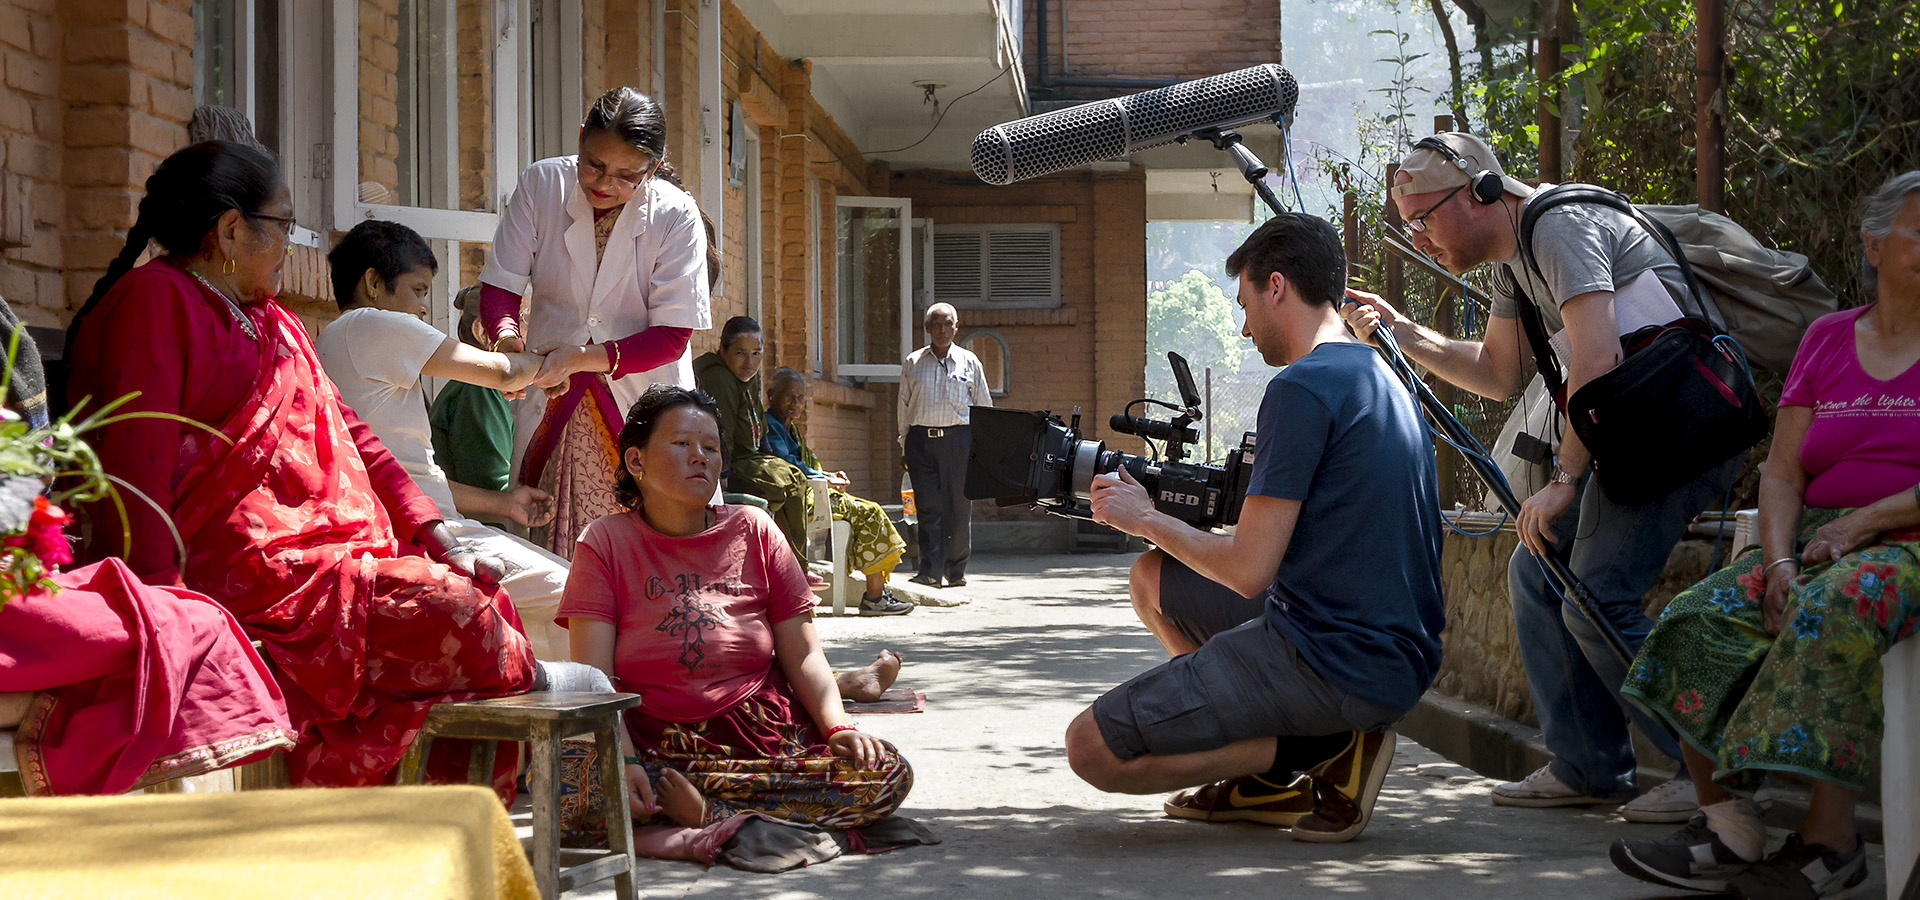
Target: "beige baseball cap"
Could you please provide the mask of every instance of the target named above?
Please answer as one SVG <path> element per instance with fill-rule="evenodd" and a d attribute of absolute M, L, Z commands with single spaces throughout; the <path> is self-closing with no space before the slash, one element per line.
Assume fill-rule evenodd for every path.
<path fill-rule="evenodd" d="M 1411 180 L 1390 187 L 1390 197 L 1396 199 L 1409 195 L 1449 190 L 1468 183 L 1472 176 L 1482 171 L 1490 171 L 1500 177 L 1506 192 L 1521 197 L 1528 197 L 1535 189 L 1505 174 L 1491 148 L 1479 137 L 1463 132 L 1445 132 L 1433 136 L 1429 140 L 1438 141 L 1454 151 L 1458 161 L 1430 147 L 1415 146 L 1400 162 L 1400 172 L 1411 176 Z"/>

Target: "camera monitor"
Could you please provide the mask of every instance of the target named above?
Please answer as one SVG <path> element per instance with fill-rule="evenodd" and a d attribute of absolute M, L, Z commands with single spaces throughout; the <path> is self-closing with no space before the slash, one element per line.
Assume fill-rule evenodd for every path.
<path fill-rule="evenodd" d="M 1169 351 L 1168 357 L 1183 404 L 1189 410 L 1198 410 L 1202 403 L 1202 398 L 1196 387 L 1187 361 L 1176 352 Z"/>

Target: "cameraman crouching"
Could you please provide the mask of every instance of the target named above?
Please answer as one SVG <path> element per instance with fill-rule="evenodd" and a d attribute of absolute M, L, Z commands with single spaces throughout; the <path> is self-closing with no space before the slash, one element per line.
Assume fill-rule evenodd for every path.
<path fill-rule="evenodd" d="M 1143 488 L 1127 473 L 1097 476 L 1091 504 L 1095 520 L 1157 544 L 1132 567 L 1133 602 L 1176 658 L 1106 693 L 1069 725 L 1065 743 L 1074 773 L 1104 792 L 1155 793 L 1186 788 L 1165 803 L 1169 815 L 1210 821 L 1250 821 L 1289 827 L 1297 841 L 1348 841 L 1364 828 L 1394 753 L 1393 724 L 1415 705 L 1438 671 L 1444 620 L 1439 564 L 1442 536 L 1434 455 L 1414 403 L 1379 355 L 1350 336 L 1340 313 L 1346 270 L 1340 237 L 1328 222 L 1306 214 L 1284 213 L 1262 225 L 1226 261 L 1247 321 L 1243 329 L 1269 364 L 1287 366 L 1269 382 L 1259 413 L 1254 468 L 1235 535 L 1203 532 L 1155 510 Z"/>

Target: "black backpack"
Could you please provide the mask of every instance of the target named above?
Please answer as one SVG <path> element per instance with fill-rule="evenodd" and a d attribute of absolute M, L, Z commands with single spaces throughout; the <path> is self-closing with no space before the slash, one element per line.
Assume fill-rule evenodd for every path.
<path fill-rule="evenodd" d="M 1657 500 L 1758 442 L 1768 431 L 1770 423 L 1740 345 L 1715 323 L 1693 270 L 1672 233 L 1617 192 L 1590 185 L 1566 184 L 1547 189 L 1526 205 L 1519 224 L 1518 241 L 1523 263 L 1544 282 L 1532 249 L 1532 231 L 1542 213 L 1565 203 L 1590 203 L 1614 209 L 1630 217 L 1677 260 L 1694 309 L 1681 302 L 1682 318 L 1661 325 L 1649 326 L 1621 338 L 1624 358 L 1616 367 L 1567 396 L 1561 365 L 1549 342 L 1537 305 L 1515 281 L 1511 286 L 1520 303 L 1520 319 L 1544 381 L 1584 446 L 1593 454 L 1599 486 L 1613 502 L 1638 506 Z"/>

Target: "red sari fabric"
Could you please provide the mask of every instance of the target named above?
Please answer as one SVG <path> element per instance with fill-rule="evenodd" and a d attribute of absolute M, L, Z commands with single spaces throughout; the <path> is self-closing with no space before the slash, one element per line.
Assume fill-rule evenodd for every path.
<path fill-rule="evenodd" d="M 110 560 L 53 577 L 62 590 L 19 597 L 0 609 L 0 692 L 37 692 L 15 738 L 24 786 L 30 795 L 111 794 L 243 763 L 295 742 L 281 690 L 234 618 L 212 599 L 183 589 L 143 585 L 120 560 Z"/>
<path fill-rule="evenodd" d="M 159 499 L 187 550 L 178 578 L 226 605 L 275 666 L 300 738 L 288 761 L 296 784 L 352 786 L 387 782 L 434 702 L 513 694 L 531 687 L 534 661 L 513 607 L 499 589 L 476 584 L 402 541 L 440 517 L 395 461 L 341 403 L 299 319 L 275 301 L 256 304 L 246 310 L 261 339 L 241 335 L 222 301 L 167 263 L 155 261 L 126 276 L 111 290 L 76 339 L 69 396 L 115 397 L 138 388 L 144 395 L 128 408 L 172 411 L 212 426 L 219 436 L 189 426 L 140 420 L 110 427 L 98 446 L 105 468 Z M 137 530 L 132 558 L 163 566 L 168 533 Z M 429 777 L 463 781 L 464 760 L 437 741 Z M 501 753 L 494 783 L 510 792 L 515 753 Z M 222 413 L 217 392 L 248 386 Z M 92 510 L 97 533 L 114 513 Z M 145 435 L 111 434 L 130 425 Z"/>

